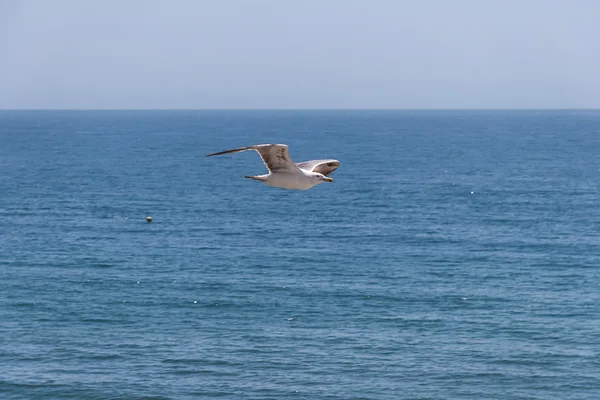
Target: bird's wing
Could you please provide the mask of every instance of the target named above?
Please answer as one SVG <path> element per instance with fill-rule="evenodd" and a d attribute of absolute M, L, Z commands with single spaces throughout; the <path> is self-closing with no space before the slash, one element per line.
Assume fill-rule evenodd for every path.
<path fill-rule="evenodd" d="M 297 162 L 296 166 L 301 169 L 319 173 L 323 174 L 325 176 L 329 176 L 333 172 L 340 166 L 340 162 L 337 160 L 330 159 L 326 160 L 314 160 L 298 163 Z"/>
<path fill-rule="evenodd" d="M 261 145 L 256 145 L 228 150 L 207 155 L 207 157 L 251 150 L 257 151 L 270 172 L 275 172 L 284 170 L 291 171 L 299 171 L 298 168 L 289 155 L 288 150 L 288 146 L 284 144 L 259 144 Z"/>

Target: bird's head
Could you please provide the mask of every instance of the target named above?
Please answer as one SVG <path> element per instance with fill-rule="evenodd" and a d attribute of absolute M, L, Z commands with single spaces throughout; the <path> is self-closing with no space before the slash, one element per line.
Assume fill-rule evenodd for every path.
<path fill-rule="evenodd" d="M 324 175 L 320 173 L 314 173 L 313 178 L 319 181 L 319 183 L 324 182 L 333 182 L 333 179 Z"/>

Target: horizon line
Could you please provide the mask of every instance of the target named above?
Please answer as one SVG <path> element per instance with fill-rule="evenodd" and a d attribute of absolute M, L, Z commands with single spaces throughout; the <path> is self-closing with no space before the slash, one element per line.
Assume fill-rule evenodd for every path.
<path fill-rule="evenodd" d="M 500 107 L 498 108 L 0 108 L 0 112 L 7 111 L 600 111 L 600 108 L 593 107 L 571 108 L 506 108 Z"/>

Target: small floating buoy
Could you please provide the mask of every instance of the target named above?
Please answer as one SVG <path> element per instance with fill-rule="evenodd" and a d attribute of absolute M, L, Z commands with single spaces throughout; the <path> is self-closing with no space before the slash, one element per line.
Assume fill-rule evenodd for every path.
<path fill-rule="evenodd" d="M 147 216 L 146 219 L 147 222 L 152 222 L 152 217 L 151 216 Z"/>

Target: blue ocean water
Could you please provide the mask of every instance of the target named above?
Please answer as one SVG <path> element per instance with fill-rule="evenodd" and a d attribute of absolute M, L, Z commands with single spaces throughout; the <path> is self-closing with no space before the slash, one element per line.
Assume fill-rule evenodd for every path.
<path fill-rule="evenodd" d="M 2 111 L 0 121 L 0 399 L 600 399 L 600 111 Z M 207 153 L 255 143 L 287 143 L 294 161 L 334 157 L 342 162 L 331 182 L 306 191 L 285 191 L 242 178 L 265 170 L 254 151 L 205 159 Z"/>

